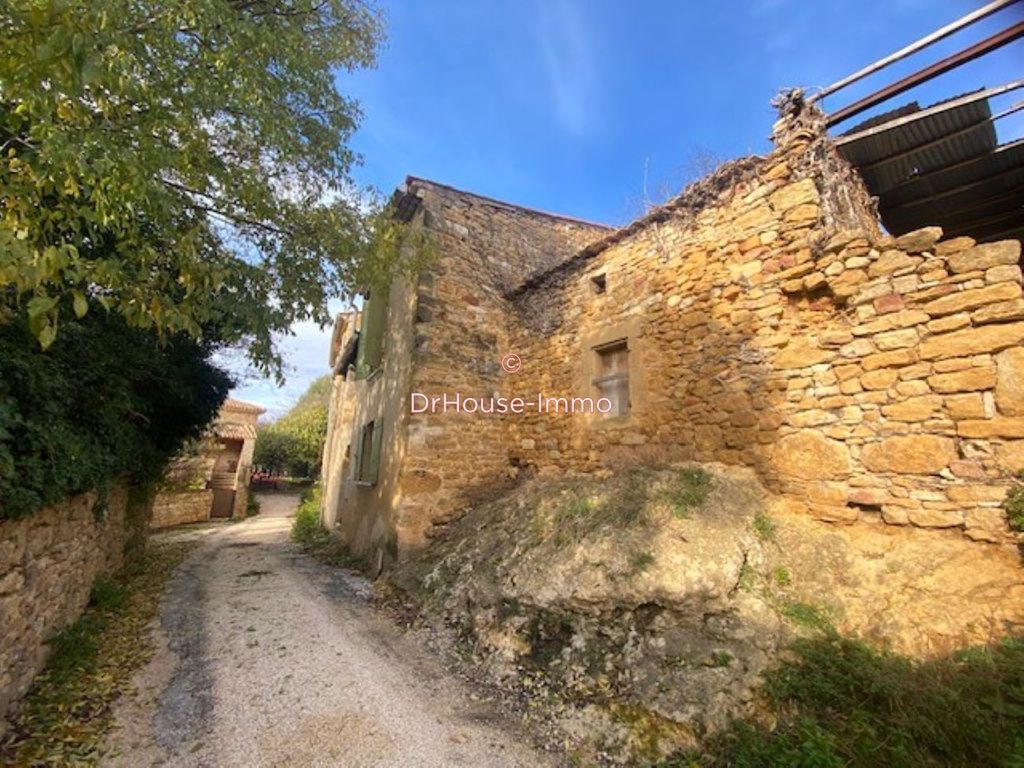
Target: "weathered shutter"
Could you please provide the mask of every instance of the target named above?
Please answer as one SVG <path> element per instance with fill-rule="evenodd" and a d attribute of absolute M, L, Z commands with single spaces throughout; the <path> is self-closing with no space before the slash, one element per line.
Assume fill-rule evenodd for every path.
<path fill-rule="evenodd" d="M 375 288 L 370 293 L 363 306 L 363 314 L 357 356 L 357 378 L 365 378 L 380 368 L 383 356 L 383 347 L 388 305 L 388 290 L 384 288 Z"/>
<path fill-rule="evenodd" d="M 383 421 L 379 418 L 373 422 L 373 427 L 371 449 L 367 471 L 366 481 L 371 484 L 377 483 L 380 460 L 383 426 Z"/>
<path fill-rule="evenodd" d="M 351 466 L 352 468 L 352 478 L 358 482 L 362 480 L 362 453 L 363 431 L 361 428 L 354 436 L 350 444 L 350 449 L 353 443 Z"/>

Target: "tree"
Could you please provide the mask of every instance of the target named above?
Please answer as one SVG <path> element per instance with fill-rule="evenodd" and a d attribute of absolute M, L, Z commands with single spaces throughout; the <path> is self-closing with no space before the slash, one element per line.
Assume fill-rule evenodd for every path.
<path fill-rule="evenodd" d="M 326 303 L 386 268 L 371 262 L 394 255 L 394 237 L 379 214 L 366 215 L 366 203 L 349 176 L 356 157 L 346 144 L 361 117 L 357 104 L 335 90 L 336 71 L 372 66 L 383 31 L 379 12 L 360 0 L 7 0 L 0 11 L 0 279 L 44 349 L 54 342 L 65 320 L 80 319 L 99 305 L 122 317 L 130 327 L 154 330 L 165 338 L 181 332 L 205 343 L 247 344 L 250 357 L 260 370 L 281 372 L 273 338 L 299 320 L 329 321 Z"/>
<path fill-rule="evenodd" d="M 255 448 L 254 464 L 276 474 L 284 473 L 298 477 L 314 477 L 319 475 L 322 450 L 327 430 L 328 406 L 331 382 L 329 375 L 314 380 L 292 408 L 277 421 L 260 427 Z"/>

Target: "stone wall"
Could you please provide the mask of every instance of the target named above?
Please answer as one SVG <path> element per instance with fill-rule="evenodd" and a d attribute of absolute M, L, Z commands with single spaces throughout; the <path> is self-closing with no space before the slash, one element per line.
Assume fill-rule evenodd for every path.
<path fill-rule="evenodd" d="M 155 498 L 150 526 L 154 529 L 189 523 L 202 522 L 209 520 L 213 497 L 213 490 L 184 490 L 180 491 L 162 491 Z"/>
<path fill-rule="evenodd" d="M 421 278 L 417 287 L 414 364 L 410 391 L 432 396 L 455 392 L 472 397 L 488 397 L 503 386 L 500 358 L 508 348 L 508 292 L 532 276 L 565 260 L 597 237 L 608 232 L 608 228 L 503 203 L 420 180 L 412 187 L 422 201 L 423 221 L 440 256 Z M 451 514 L 482 493 L 490 493 L 514 477 L 509 464 L 506 426 L 499 420 L 455 413 L 410 415 L 406 459 L 401 482 L 403 493 L 401 521 L 410 546 L 422 545 L 432 526 L 449 518 Z"/>
<path fill-rule="evenodd" d="M 505 382 L 506 395 L 598 396 L 590 374 L 596 344 L 623 339 L 629 344 L 631 409 L 627 418 L 531 413 L 508 418 L 511 462 L 546 469 L 590 470 L 615 461 L 673 457 L 752 466 L 769 486 L 820 518 L 848 523 L 866 517 L 894 525 L 960 529 L 973 539 L 1002 542 L 1011 538 L 1001 507 L 1010 473 L 1024 467 L 1024 302 L 1021 298 L 1020 242 L 977 245 L 965 237 L 941 242 L 939 229 L 927 229 L 895 239 L 878 233 L 866 193 L 815 127 L 782 123 L 773 154 L 731 163 L 663 208 L 517 293 L 508 346 L 523 357 L 523 371 Z M 603 274 L 607 288 L 598 293 L 591 279 Z"/>
<path fill-rule="evenodd" d="M 3 718 L 13 704 L 28 688 L 34 676 L 43 666 L 48 651 L 47 642 L 78 617 L 87 604 L 92 585 L 97 575 L 114 571 L 122 565 L 126 541 L 134 530 L 134 512 L 129 513 L 130 495 L 124 487 L 116 487 L 110 492 L 104 511 L 96 510 L 96 494 L 84 494 L 19 520 L 0 520 L 0 683 L 0 732 L 3 728 Z"/>
<path fill-rule="evenodd" d="M 409 396 L 412 391 L 430 396 L 455 391 L 479 396 L 493 391 L 501 385 L 500 353 L 507 345 L 508 292 L 528 277 L 562 261 L 608 228 L 506 204 L 423 180 L 410 179 L 398 207 L 407 211 L 410 226 L 426 228 L 438 258 L 415 281 L 397 280 L 391 291 L 381 373 L 361 381 L 336 375 L 324 467 L 325 487 L 323 518 L 358 554 L 390 561 L 401 549 L 423 546 L 432 528 L 481 492 L 511 480 L 506 427 L 500 421 L 476 419 L 457 414 L 410 414 Z M 384 434 L 378 483 L 371 487 L 358 486 L 350 475 L 351 442 L 366 422 L 383 416 Z"/>

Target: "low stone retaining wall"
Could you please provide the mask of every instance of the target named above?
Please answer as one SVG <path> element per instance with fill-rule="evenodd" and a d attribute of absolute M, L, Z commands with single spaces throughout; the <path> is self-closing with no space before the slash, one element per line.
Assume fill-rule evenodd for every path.
<path fill-rule="evenodd" d="M 186 491 L 170 491 L 160 492 L 154 500 L 153 511 L 150 527 L 154 529 L 189 523 L 203 522 L 209 519 L 213 498 L 213 490 L 190 490 Z"/>
<path fill-rule="evenodd" d="M 123 563 L 125 545 L 130 535 L 130 493 L 126 487 L 114 487 L 104 505 L 97 505 L 97 493 L 85 493 L 19 520 L 0 520 L 0 684 L 0 733 L 6 728 L 3 719 L 15 701 L 23 695 L 46 660 L 50 640 L 79 617 L 88 602 L 92 585 L 97 576 L 118 569 Z"/>

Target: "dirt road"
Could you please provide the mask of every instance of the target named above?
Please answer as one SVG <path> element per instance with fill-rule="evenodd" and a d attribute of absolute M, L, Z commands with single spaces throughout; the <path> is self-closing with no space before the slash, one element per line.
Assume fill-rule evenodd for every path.
<path fill-rule="evenodd" d="M 516 728 L 443 669 L 437 658 L 368 603 L 369 585 L 357 576 L 315 562 L 290 543 L 288 534 L 297 496 L 276 494 L 262 497 L 262 514 L 245 522 L 159 534 L 202 537 L 199 545 L 171 580 L 162 607 L 156 656 L 137 676 L 135 696 L 124 697 L 118 707 L 108 766 L 546 766 L 554 763 L 531 748 Z"/>

